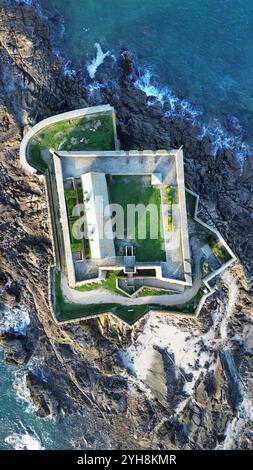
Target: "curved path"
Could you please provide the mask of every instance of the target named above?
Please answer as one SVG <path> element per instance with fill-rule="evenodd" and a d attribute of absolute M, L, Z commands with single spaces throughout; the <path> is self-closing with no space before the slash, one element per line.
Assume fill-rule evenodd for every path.
<path fill-rule="evenodd" d="M 26 169 L 29 173 L 37 174 L 37 170 L 30 165 L 27 160 L 26 152 L 29 141 L 41 130 L 46 127 L 57 122 L 61 121 L 75 118 L 83 116 L 90 114 L 94 114 L 102 112 L 110 111 L 114 112 L 114 108 L 109 105 L 102 105 L 98 106 L 83 108 L 67 112 L 52 116 L 41 121 L 35 125 L 27 132 L 22 141 L 20 147 L 20 160 L 22 164 Z M 116 129 L 114 123 L 114 138 L 115 136 Z"/>
<path fill-rule="evenodd" d="M 68 301 L 85 305 L 104 303 L 114 303 L 124 305 L 130 307 L 134 305 L 156 304 L 166 306 L 180 305 L 188 303 L 197 293 L 201 285 L 201 272 L 200 265 L 201 253 L 198 249 L 194 257 L 195 265 L 196 269 L 195 274 L 195 278 L 192 287 L 187 288 L 183 293 L 176 294 L 149 296 L 134 298 L 136 297 L 128 298 L 113 293 L 107 290 L 100 288 L 84 292 L 78 291 L 70 288 L 65 277 L 62 277 L 61 284 L 63 295 Z"/>

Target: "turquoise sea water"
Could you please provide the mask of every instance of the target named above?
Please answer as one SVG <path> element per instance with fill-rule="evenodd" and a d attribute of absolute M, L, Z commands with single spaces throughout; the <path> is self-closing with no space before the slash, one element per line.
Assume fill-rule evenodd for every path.
<path fill-rule="evenodd" d="M 28 365 L 15 367 L 5 363 L 3 350 L 0 347 L 0 449 L 57 449 L 63 449 L 71 446 L 70 442 L 71 436 L 66 430 L 66 425 L 64 420 L 42 419 L 36 416 L 36 410 L 32 404 L 29 391 L 26 385 L 26 375 L 30 369 L 35 372 L 43 372 L 43 358 L 33 358 Z M 30 323 L 30 319 L 29 312 L 24 308 L 14 308 L 4 307 L 0 303 L 0 334 L 6 332 L 16 335 L 25 335 Z"/>
<path fill-rule="evenodd" d="M 49 449 L 61 449 L 68 445 L 66 440 L 64 444 L 64 434 L 56 423 L 49 419 L 41 419 L 36 416 L 29 401 L 29 396 L 25 384 L 25 370 L 22 368 L 14 368 L 5 364 L 1 356 L 0 363 L 0 375 L 1 379 L 0 392 L 0 450 L 9 449 L 18 449 L 22 450 L 26 449 L 33 450 L 46 448 Z"/>
<path fill-rule="evenodd" d="M 197 109 L 203 113 L 203 122 L 210 123 L 217 119 L 225 127 L 229 127 L 230 137 L 226 142 L 230 143 L 234 134 L 252 143 L 251 129 L 253 121 L 253 0 L 39 0 L 43 12 L 49 18 L 59 15 L 53 38 L 54 44 L 66 58 L 72 60 L 75 65 L 84 69 L 96 55 L 95 43 L 99 43 L 104 51 L 109 50 L 116 55 L 122 47 L 128 47 L 134 51 L 142 68 L 151 71 L 140 85 L 150 91 L 150 82 L 155 83 L 157 87 L 153 93 L 163 96 L 166 87 L 180 99 L 185 100 L 192 105 L 193 110 Z M 25 386 L 25 367 L 16 369 L 5 364 L 0 356 L 0 449 L 15 448 L 45 448 L 52 449 L 67 448 L 76 445 L 72 435 L 78 436 L 80 432 L 70 432 L 75 423 L 56 422 L 37 418 L 29 402 L 29 395 Z M 224 140 L 224 135 L 216 122 L 217 134 L 221 144 Z"/>
<path fill-rule="evenodd" d="M 127 46 L 136 53 L 142 66 L 151 68 L 156 80 L 162 87 L 167 86 L 179 97 L 188 101 L 196 108 L 202 111 L 204 120 L 209 123 L 216 119 L 235 133 L 241 132 L 244 138 L 251 139 L 251 130 L 253 122 L 253 0 L 70 0 L 39 0 L 44 12 L 50 17 L 59 14 L 62 19 L 54 38 L 56 46 L 81 67 L 85 67 L 97 53 L 93 45 L 98 42 L 104 51 L 110 50 L 116 53 L 123 47 Z"/>

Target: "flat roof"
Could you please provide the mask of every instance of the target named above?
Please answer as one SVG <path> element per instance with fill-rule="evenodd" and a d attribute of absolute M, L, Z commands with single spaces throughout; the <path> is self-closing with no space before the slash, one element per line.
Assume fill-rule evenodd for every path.
<path fill-rule="evenodd" d="M 62 174 L 64 179 L 69 177 L 85 179 L 83 178 L 91 178 L 89 181 L 90 188 L 94 185 L 93 192 L 105 196 L 108 200 L 108 192 L 105 175 L 151 175 L 157 176 L 163 186 L 173 186 L 178 188 L 178 199 L 177 204 L 173 204 L 172 210 L 176 228 L 166 233 L 167 238 L 166 249 L 166 262 L 161 262 L 162 272 L 162 277 L 170 279 L 190 285 L 192 284 L 190 251 L 189 244 L 185 194 L 183 152 L 181 148 L 177 150 L 163 150 L 151 151 L 147 150 L 139 151 L 69 151 L 57 151 L 57 154 L 61 161 Z M 91 243 L 91 251 L 92 259 L 115 258 L 115 252 L 114 243 L 103 247 L 101 242 L 94 241 L 94 250 Z M 94 233 L 99 230 L 98 224 L 96 221 L 96 211 L 95 204 L 93 202 L 92 216 L 90 222 L 91 226 L 94 225 Z M 103 174 L 103 176 L 95 177 L 84 177 L 89 174 Z M 96 177 L 100 183 L 96 184 Z"/>
<path fill-rule="evenodd" d="M 108 192 L 105 174 L 100 172 L 101 173 L 87 173 L 81 176 L 82 187 L 83 189 L 85 213 L 86 213 L 87 227 L 89 241 L 91 253 L 91 257 L 94 259 L 101 259 L 109 257 L 115 257 L 115 249 L 111 224 L 107 224 L 106 228 L 107 230 L 105 238 L 103 235 L 103 228 L 104 211 L 106 207 L 109 207 L 109 201 Z"/>

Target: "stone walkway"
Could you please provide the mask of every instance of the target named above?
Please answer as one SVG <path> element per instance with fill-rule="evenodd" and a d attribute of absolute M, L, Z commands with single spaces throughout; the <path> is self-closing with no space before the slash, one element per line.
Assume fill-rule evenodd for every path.
<path fill-rule="evenodd" d="M 81 292 L 70 288 L 65 277 L 62 277 L 61 285 L 63 294 L 68 301 L 85 305 L 105 303 L 114 303 L 124 305 L 130 307 L 134 305 L 156 304 L 166 306 L 181 305 L 189 302 L 197 293 L 201 285 L 201 277 L 200 260 L 202 255 L 199 249 L 194 255 L 195 274 L 195 278 L 192 287 L 187 288 L 183 293 L 177 294 L 149 296 L 137 298 L 126 298 L 109 291 L 101 288 L 86 292 Z"/>

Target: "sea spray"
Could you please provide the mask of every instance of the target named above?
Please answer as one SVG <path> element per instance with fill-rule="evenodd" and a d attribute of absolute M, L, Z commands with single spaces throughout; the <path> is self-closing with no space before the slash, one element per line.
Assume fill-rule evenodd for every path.
<path fill-rule="evenodd" d="M 91 79 L 94 79 L 98 68 L 104 61 L 106 57 L 110 57 L 114 58 L 114 55 L 109 51 L 108 51 L 104 53 L 99 43 L 95 43 L 95 47 L 97 50 L 96 57 L 92 59 L 92 61 L 88 64 L 87 65 L 87 70 Z"/>
<path fill-rule="evenodd" d="M 160 103 L 162 106 L 166 103 L 168 103 L 170 107 L 170 111 L 166 111 L 165 115 L 168 117 L 176 116 L 179 117 L 193 120 L 202 114 L 199 110 L 195 109 L 192 105 L 185 100 L 181 100 L 177 97 L 175 95 L 169 87 L 160 87 L 154 83 L 153 75 L 150 69 L 148 67 L 142 71 L 139 70 L 139 78 L 135 82 L 135 87 L 139 89 L 145 93 L 148 99 L 146 103 L 150 106 L 156 102 Z"/>
<path fill-rule="evenodd" d="M 6 437 L 4 440 L 6 444 L 15 450 L 43 450 L 45 449 L 42 445 L 40 438 L 34 430 L 30 430 L 30 434 L 22 424 L 23 430 L 23 432 L 18 433 L 14 433 Z"/>
<path fill-rule="evenodd" d="M 13 388 L 16 394 L 17 399 L 22 402 L 26 403 L 26 412 L 29 413 L 34 413 L 38 410 L 37 409 L 33 403 L 31 397 L 30 391 L 27 385 L 27 380 L 28 370 L 22 367 L 14 373 Z"/>
<path fill-rule="evenodd" d="M 47 382 L 48 378 L 43 367 L 44 363 L 43 359 L 35 356 L 30 361 L 27 365 L 21 366 L 18 370 L 14 372 L 13 384 L 13 388 L 15 391 L 18 400 L 26 404 L 26 411 L 29 413 L 35 413 L 37 410 L 32 400 L 30 391 L 27 385 L 27 377 L 30 372 L 35 376 L 45 383 Z"/>
<path fill-rule="evenodd" d="M 249 145 L 241 140 L 241 127 L 238 119 L 234 117 L 230 117 L 236 132 L 230 132 L 225 129 L 217 119 L 213 119 L 209 124 L 204 123 L 202 120 L 203 113 L 190 104 L 187 100 L 178 98 L 169 87 L 161 87 L 156 83 L 153 75 L 150 69 L 147 68 L 142 71 L 139 70 L 139 77 L 135 83 L 135 87 L 145 93 L 147 97 L 147 105 L 151 106 L 155 103 L 159 103 L 164 106 L 168 103 L 170 109 L 165 111 L 165 117 L 172 119 L 174 118 L 191 121 L 192 125 L 200 128 L 201 130 L 198 136 L 200 141 L 205 137 L 209 138 L 212 146 L 211 155 L 215 157 L 220 148 L 227 149 L 233 152 L 237 157 L 241 165 L 247 155 L 249 155 L 251 150 Z"/>
<path fill-rule="evenodd" d="M 150 106 L 155 103 L 160 103 L 164 108 L 164 114 L 169 119 L 179 119 L 191 122 L 192 126 L 200 128 L 199 134 L 197 137 L 200 141 L 205 138 L 209 139 L 211 143 L 211 150 L 210 154 L 215 157 L 221 148 L 231 151 L 237 158 L 242 167 L 245 158 L 251 153 L 251 148 L 247 143 L 243 141 L 240 123 L 236 117 L 231 116 L 230 120 L 233 124 L 229 131 L 215 118 L 207 123 L 204 122 L 202 110 L 198 109 L 185 99 L 180 99 L 172 90 L 169 86 L 161 87 L 155 79 L 152 69 L 150 67 L 139 70 L 139 76 L 134 85 L 148 96 L 147 105 Z M 54 49 L 54 52 L 63 65 L 63 72 L 66 77 L 78 78 L 87 89 L 89 97 L 92 103 L 96 98 L 96 102 L 100 99 L 99 88 L 103 88 L 103 84 L 98 82 L 93 86 L 93 82 L 88 86 L 84 71 L 75 68 L 73 61 L 66 58 L 62 50 Z M 96 57 L 85 66 L 90 77 L 93 81 L 98 69 L 104 61 L 106 57 L 110 57 L 114 63 L 116 59 L 114 53 L 110 51 L 103 52 L 101 45 L 98 42 L 94 44 L 97 50 Z M 64 31 L 64 17 L 57 34 L 63 41 Z M 34 2 L 40 16 L 47 22 L 48 18 L 42 12 L 37 2 Z M 33 0 L 26 0 L 29 2 Z"/>
<path fill-rule="evenodd" d="M 25 336 L 28 328 L 30 324 L 30 317 L 28 312 L 26 308 L 22 306 L 16 307 L 11 307 L 6 305 L 0 306 L 0 335 L 6 333 L 17 335 Z"/>
<path fill-rule="evenodd" d="M 18 4 L 25 4 L 30 6 L 31 5 L 34 3 L 34 0 L 16 0 L 14 1 Z"/>

